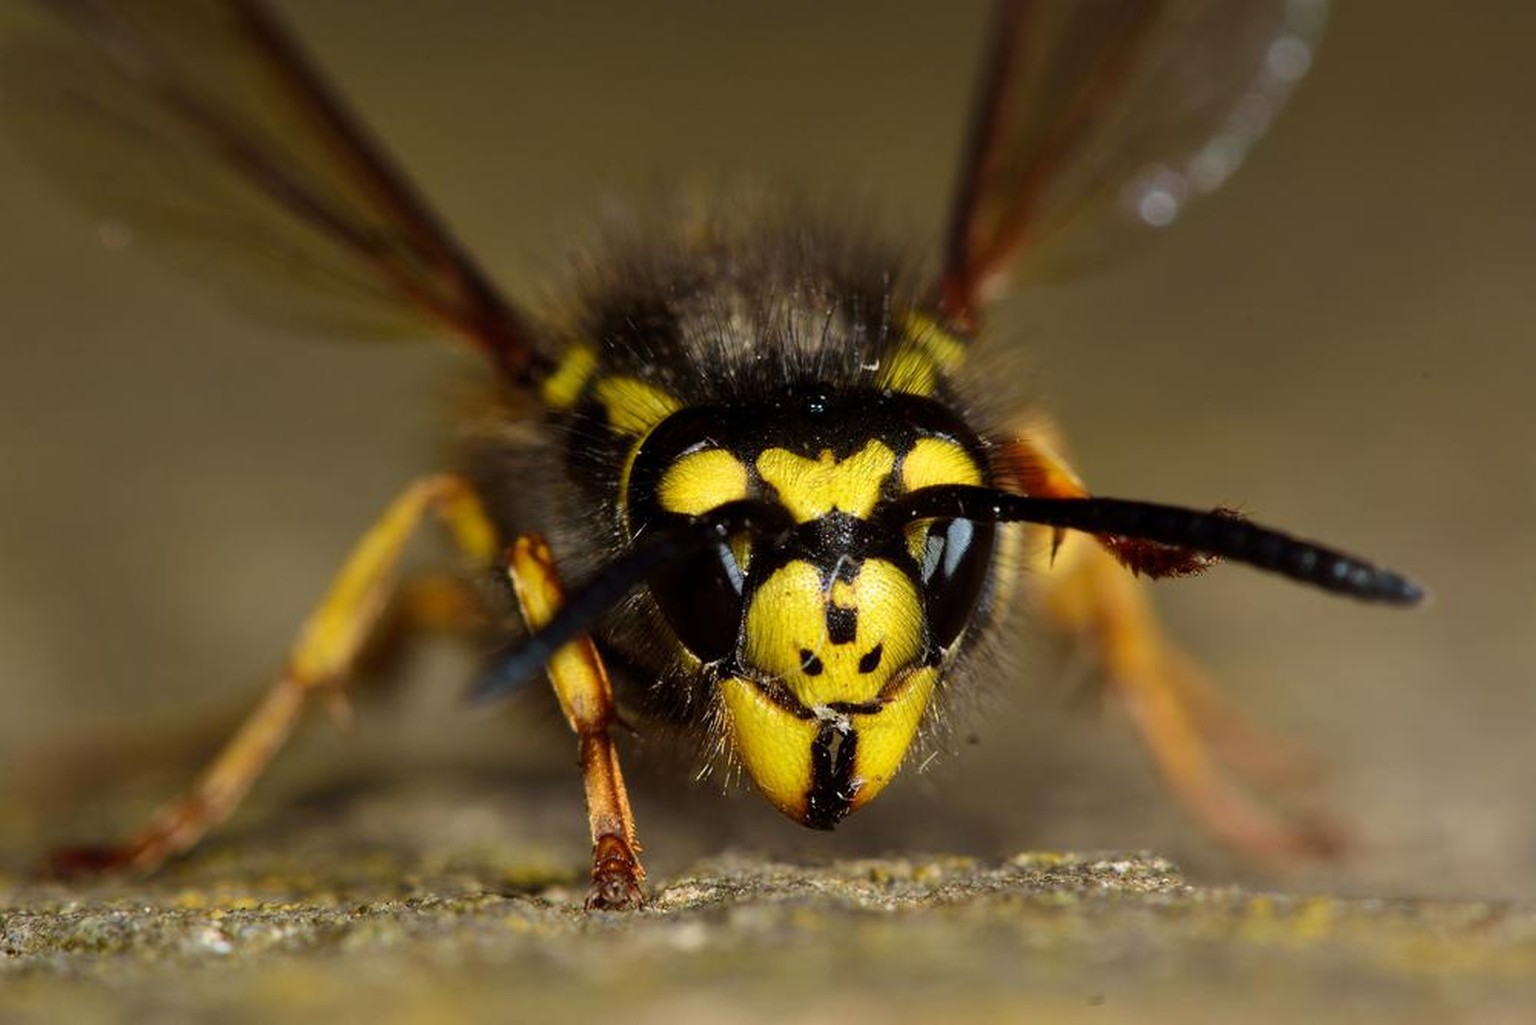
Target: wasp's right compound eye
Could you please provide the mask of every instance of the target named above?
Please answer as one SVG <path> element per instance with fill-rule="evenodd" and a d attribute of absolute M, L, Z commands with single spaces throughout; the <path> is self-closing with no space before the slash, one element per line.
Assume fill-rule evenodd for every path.
<path fill-rule="evenodd" d="M 653 597 L 682 644 L 701 661 L 712 662 L 727 657 L 735 650 L 743 611 L 744 573 L 730 547 L 720 543 L 708 551 L 686 560 L 652 580 L 650 586 Z"/>

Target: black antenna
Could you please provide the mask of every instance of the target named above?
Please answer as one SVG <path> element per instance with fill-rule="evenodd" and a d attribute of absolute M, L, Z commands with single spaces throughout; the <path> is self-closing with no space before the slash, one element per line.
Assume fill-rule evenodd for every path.
<path fill-rule="evenodd" d="M 1428 596 L 1424 588 L 1409 578 L 1348 554 L 1253 523 L 1227 512 L 1208 512 L 1154 503 L 1107 498 L 1043 498 L 1022 496 L 983 487 L 943 485 L 920 489 L 900 499 L 886 512 L 887 522 L 902 524 L 925 519 L 962 519 L 985 522 L 1025 522 L 1171 546 L 1254 566 L 1328 591 L 1371 602 L 1404 606 L 1418 605 Z"/>
<path fill-rule="evenodd" d="M 992 523 L 1024 522 L 1164 545 L 1252 566 L 1322 589 L 1373 603 L 1412 607 L 1425 601 L 1428 592 L 1413 580 L 1360 558 L 1253 523 L 1226 511 L 1204 511 L 1155 503 L 1108 498 L 1043 498 L 1018 495 L 983 487 L 944 484 L 914 491 L 895 502 L 882 514 L 882 522 L 894 529 L 924 519 L 961 519 Z M 663 569 L 743 533 L 765 537 L 788 534 L 796 527 L 784 507 L 764 500 L 741 500 L 651 531 L 638 538 L 627 551 L 606 565 L 576 593 L 541 631 L 517 639 L 497 655 L 469 692 L 472 703 L 485 704 L 508 696 L 541 670 L 559 648 L 586 632 L 630 592 Z"/>
<path fill-rule="evenodd" d="M 558 649 L 589 630 L 634 589 L 661 570 L 746 532 L 761 537 L 786 534 L 795 527 L 786 509 L 775 503 L 759 500 L 742 500 L 728 503 L 699 516 L 685 518 L 640 536 L 626 552 L 607 564 L 568 601 L 543 629 L 517 639 L 493 658 L 489 667 L 471 687 L 469 698 L 473 704 L 485 704 L 508 696 L 541 670 Z"/>

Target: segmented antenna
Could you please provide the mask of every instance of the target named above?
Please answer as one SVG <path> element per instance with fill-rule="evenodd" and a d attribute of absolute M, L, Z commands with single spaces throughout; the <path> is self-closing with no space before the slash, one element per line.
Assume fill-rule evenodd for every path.
<path fill-rule="evenodd" d="M 964 519 L 986 522 L 1024 522 L 1162 544 L 1245 564 L 1332 592 L 1370 602 L 1407 606 L 1421 604 L 1428 592 L 1413 580 L 1358 557 L 1260 525 L 1227 513 L 1113 498 L 1046 498 L 1022 496 L 983 487 L 942 485 L 915 491 L 888 508 L 888 523 L 901 524 L 924 519 Z"/>
<path fill-rule="evenodd" d="M 743 500 L 729 503 L 708 512 L 650 532 L 635 540 L 628 550 L 602 568 L 589 582 L 562 607 L 543 629 L 515 641 L 492 659 L 489 667 L 473 685 L 468 698 L 475 704 L 486 704 L 507 696 L 540 671 L 558 649 L 589 630 L 628 594 L 657 573 L 745 532 L 762 538 L 787 533 L 795 526 L 787 511 L 778 504 L 761 500 Z"/>
<path fill-rule="evenodd" d="M 1428 592 L 1412 579 L 1351 555 L 1265 527 L 1222 511 L 1204 511 L 1155 503 L 1108 498 L 1038 498 L 974 486 L 942 485 L 915 490 L 887 507 L 879 521 L 892 530 L 925 519 L 958 519 L 997 523 L 1022 522 L 1155 543 L 1248 565 L 1332 592 L 1374 603 L 1412 607 L 1424 601 Z M 795 525 L 783 507 L 764 500 L 742 500 L 649 532 L 601 570 L 541 630 L 516 640 L 496 657 L 471 690 L 470 701 L 483 705 L 507 696 L 539 672 L 558 649 L 589 630 L 629 593 L 659 572 L 743 533 L 765 538 L 789 535 Z"/>

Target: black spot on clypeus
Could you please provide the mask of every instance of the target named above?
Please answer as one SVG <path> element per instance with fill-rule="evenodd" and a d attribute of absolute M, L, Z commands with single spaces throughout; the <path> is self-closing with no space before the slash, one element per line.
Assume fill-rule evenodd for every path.
<path fill-rule="evenodd" d="M 848 608 L 829 603 L 826 610 L 826 623 L 830 642 L 836 645 L 852 643 L 857 636 L 858 609 Z"/>

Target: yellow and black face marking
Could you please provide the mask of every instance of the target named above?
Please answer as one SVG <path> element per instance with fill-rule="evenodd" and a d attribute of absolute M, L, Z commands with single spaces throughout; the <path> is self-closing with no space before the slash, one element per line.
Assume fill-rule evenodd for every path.
<path fill-rule="evenodd" d="M 828 827 L 878 794 L 896 773 L 919 728 L 945 665 L 981 599 L 992 548 L 992 527 L 961 521 L 882 523 L 879 512 L 915 489 L 943 484 L 980 485 L 990 480 L 979 441 L 971 429 L 934 401 L 890 392 L 812 389 L 789 389 L 742 407 L 691 407 L 660 423 L 639 446 L 628 477 L 624 506 L 636 534 L 743 501 L 766 501 L 782 509 L 791 528 L 775 539 L 726 538 L 675 575 L 652 582 L 652 592 L 668 624 L 713 680 L 736 755 L 769 800 L 791 817 L 811 826 Z M 710 581 L 705 601 L 699 598 L 699 581 Z"/>
<path fill-rule="evenodd" d="M 207 248 L 246 238 L 290 287 L 326 282 L 398 319 L 426 321 L 484 355 L 502 401 L 467 442 L 455 470 L 409 486 L 355 549 L 295 643 L 279 681 L 190 791 L 123 845 L 61 860 L 72 868 L 154 868 L 231 813 L 315 693 L 339 691 L 389 601 L 398 559 L 416 523 L 435 513 L 477 569 L 506 576 L 527 626 L 488 667 L 475 695 L 493 699 L 545 673 L 578 740 L 593 843 L 592 906 L 629 907 L 641 900 L 637 834 L 609 730 L 618 703 L 669 718 L 730 749 L 772 803 L 800 823 L 829 828 L 886 787 L 1015 570 L 994 545 L 996 524 L 1027 523 L 1052 530 L 1051 555 L 1069 531 L 1083 536 L 1048 573 L 1044 605 L 1057 626 L 1091 638 L 1165 777 L 1189 807 L 1234 845 L 1261 855 L 1319 852 L 1318 833 L 1236 797 L 1218 764 L 1209 698 L 1196 709 L 1187 669 L 1126 572 L 1156 577 L 1195 573 L 1222 557 L 1363 600 L 1411 606 L 1424 596 L 1412 581 L 1362 560 L 1249 523 L 1234 514 L 1092 497 L 1021 408 L 984 423 L 975 410 L 999 407 L 1001 381 L 963 381 L 958 374 L 990 303 L 1023 268 L 1042 268 L 1068 228 L 1116 217 L 1160 228 L 1232 170 L 1286 98 L 1322 21 L 1322 0 L 1232 0 L 1186 4 L 997 4 L 936 272 L 916 281 L 917 259 L 804 206 L 740 196 L 687 202 L 594 255 L 557 316 L 543 317 L 502 295 L 259 0 L 144 5 L 132 0 L 41 0 L 63 30 L 36 65 L 71 77 L 40 91 L 49 124 L 68 95 L 71 126 L 100 134 L 100 160 L 66 145 L 57 177 L 206 164 L 207 174 L 172 174 L 159 204 Z M 113 151 L 170 142 L 176 160 Z"/>

